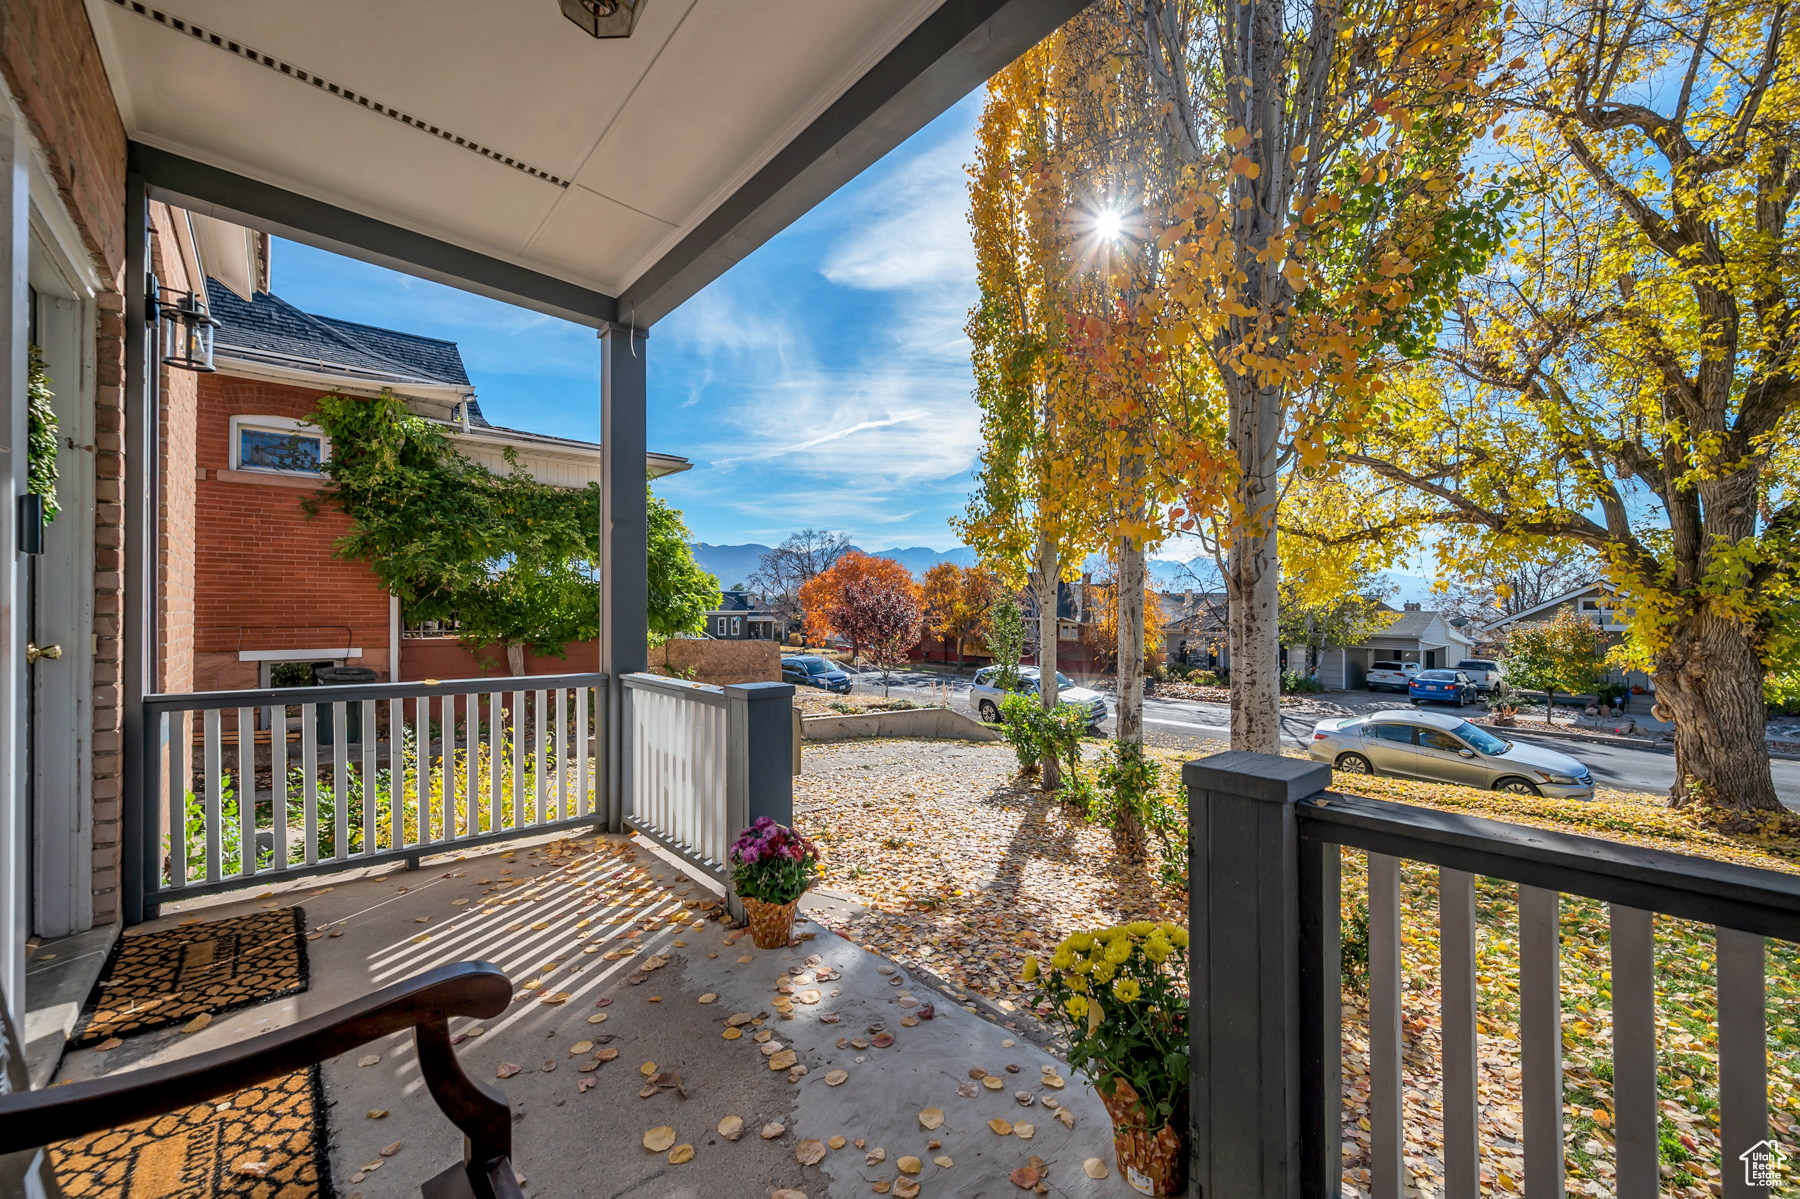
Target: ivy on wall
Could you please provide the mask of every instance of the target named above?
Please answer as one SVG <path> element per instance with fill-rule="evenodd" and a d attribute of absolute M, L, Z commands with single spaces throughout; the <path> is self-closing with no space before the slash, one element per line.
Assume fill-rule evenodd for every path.
<path fill-rule="evenodd" d="M 349 515 L 353 527 L 334 547 L 339 559 L 366 561 L 389 591 L 397 595 L 408 621 L 455 620 L 462 644 L 478 653 L 494 645 L 529 648 L 536 654 L 563 657 L 566 644 L 598 636 L 600 489 L 593 482 L 580 489 L 559 488 L 535 479 L 507 449 L 508 473 L 499 474 L 459 453 L 443 426 L 413 413 L 390 392 L 377 399 L 323 395 L 309 421 L 331 437 L 330 487 L 305 503 L 310 515 L 326 504 Z M 702 629 L 704 613 L 719 602 L 717 581 L 694 565 L 680 513 L 650 496 L 650 629 L 657 638 Z"/>
<path fill-rule="evenodd" d="M 60 511 L 57 501 L 59 424 L 53 405 L 53 391 L 41 351 L 34 345 L 29 350 L 28 384 L 28 467 L 27 492 L 43 496 L 43 520 L 46 527 Z"/>

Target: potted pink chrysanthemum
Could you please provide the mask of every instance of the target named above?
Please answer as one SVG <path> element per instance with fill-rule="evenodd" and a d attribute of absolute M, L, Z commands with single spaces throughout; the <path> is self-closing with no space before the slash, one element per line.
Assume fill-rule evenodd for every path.
<path fill-rule="evenodd" d="M 791 937 L 796 904 L 816 878 L 819 855 L 816 847 L 809 839 L 767 817 L 761 817 L 732 844 L 730 855 L 733 885 L 745 909 L 754 942 L 758 948 L 771 949 L 786 945 Z"/>

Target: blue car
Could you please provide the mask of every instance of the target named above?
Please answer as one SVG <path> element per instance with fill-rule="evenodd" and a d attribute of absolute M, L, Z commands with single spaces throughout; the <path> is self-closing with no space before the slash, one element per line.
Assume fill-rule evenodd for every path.
<path fill-rule="evenodd" d="M 1458 670 L 1425 670 L 1412 678 L 1408 686 L 1408 696 L 1414 704 L 1429 701 L 1452 703 L 1459 707 L 1476 700 L 1478 692 L 1477 686 L 1468 675 Z"/>
<path fill-rule="evenodd" d="M 785 657 L 781 662 L 781 680 L 798 685 L 816 687 L 838 694 L 848 694 L 851 690 L 851 677 L 835 662 L 817 655 Z"/>

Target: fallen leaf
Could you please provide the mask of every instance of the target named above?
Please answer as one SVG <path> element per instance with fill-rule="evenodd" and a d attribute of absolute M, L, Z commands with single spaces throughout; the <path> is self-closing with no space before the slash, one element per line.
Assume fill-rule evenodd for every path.
<path fill-rule="evenodd" d="M 640 1073 L 646 1077 L 651 1077 L 657 1073 L 657 1065 L 653 1062 L 645 1062 L 640 1068 Z"/>
<path fill-rule="evenodd" d="M 807 989 L 799 993 L 795 998 L 800 1003 L 810 1005 L 817 1004 L 821 998 L 821 993 L 813 989 Z"/>
<path fill-rule="evenodd" d="M 741 964 L 745 964 L 753 962 L 754 958 L 750 955 L 743 955 L 736 960 Z"/>
<path fill-rule="evenodd" d="M 418 944 L 428 942 L 431 938 L 430 934 L 426 933 L 421 933 L 411 938 L 412 943 Z"/>
<path fill-rule="evenodd" d="M 109 1051 L 118 1047 L 123 1044 L 122 1039 L 116 1037 L 112 1037 L 105 1040 L 95 1048 L 99 1051 Z"/>
<path fill-rule="evenodd" d="M 1020 1139 L 1029 1140 L 1035 1135 L 1035 1127 L 1029 1123 L 1020 1122 L 1013 1125 L 1013 1134 Z"/>
<path fill-rule="evenodd" d="M 959 1095 L 965 1098 L 975 1098 L 980 1092 L 979 1085 L 971 1081 L 966 1081 L 958 1084 L 957 1091 Z"/>
<path fill-rule="evenodd" d="M 942 1126 L 945 1120 L 945 1114 L 941 1108 L 932 1107 L 921 1110 L 918 1114 L 918 1119 L 921 1127 L 927 1130 L 934 1130 Z"/>
<path fill-rule="evenodd" d="M 988 1121 L 989 1126 L 994 1133 L 1001 1136 L 1011 1135 L 1013 1131 L 1013 1124 L 1005 1119 L 995 1118 Z"/>
<path fill-rule="evenodd" d="M 379 1152 L 382 1157 L 392 1157 L 402 1150 L 403 1146 L 403 1142 L 398 1140 L 382 1148 Z"/>
<path fill-rule="evenodd" d="M 530 928 L 535 931 L 539 931 L 547 929 L 549 926 L 548 922 L 536 922 L 531 925 Z"/>
<path fill-rule="evenodd" d="M 594 1046 L 592 1040 L 583 1040 L 577 1042 L 571 1046 L 568 1052 L 570 1056 L 578 1056 L 583 1055 L 591 1051 Z"/>
<path fill-rule="evenodd" d="M 831 1149 L 836 1150 L 844 1148 L 846 1144 L 845 1138 L 840 1135 L 835 1135 L 829 1139 L 828 1144 Z"/>
<path fill-rule="evenodd" d="M 1013 1170 L 1008 1176 L 1014 1185 L 1023 1189 L 1031 1189 L 1036 1187 L 1040 1179 L 1039 1171 L 1029 1166 L 1025 1166 Z"/>
<path fill-rule="evenodd" d="M 762 1139 L 769 1140 L 780 1137 L 785 1131 L 785 1126 L 777 1122 L 771 1122 L 764 1125 L 761 1131 Z"/>
<path fill-rule="evenodd" d="M 1084 1161 L 1083 1166 L 1084 1173 L 1091 1179 L 1103 1179 L 1108 1177 L 1109 1171 L 1104 1161 L 1099 1158 L 1089 1158 Z"/>
<path fill-rule="evenodd" d="M 923 1020 L 932 1020 L 935 1016 L 935 1005 L 931 1003 L 926 1003 L 919 1008 L 916 1014 Z"/>
<path fill-rule="evenodd" d="M 594 1006 L 597 1008 L 603 1008 L 609 1006 L 613 1001 L 611 997 L 602 997 L 595 1002 Z"/>
<path fill-rule="evenodd" d="M 202 1030 L 212 1022 L 212 1015 L 208 1013 L 202 1013 L 182 1027 L 183 1033 L 192 1033 Z"/>
<path fill-rule="evenodd" d="M 716 1002 L 717 998 L 716 993 L 707 992 L 699 997 L 698 1002 L 702 1004 L 710 1004 Z"/>
<path fill-rule="evenodd" d="M 784 1050 L 769 1058 L 769 1066 L 772 1071 L 780 1071 L 789 1069 L 797 1064 L 797 1054 L 792 1050 Z"/>
<path fill-rule="evenodd" d="M 903 1027 L 915 1027 L 919 1022 L 916 1016 L 908 1015 L 901 1018 L 900 1023 Z"/>
<path fill-rule="evenodd" d="M 1057 1089 L 1062 1089 L 1065 1085 L 1065 1081 L 1061 1076 L 1046 1073 L 1041 1080 L 1044 1085 Z"/>
<path fill-rule="evenodd" d="M 805 1193 L 791 1188 L 784 1188 L 775 1190 L 771 1192 L 770 1199 L 808 1199 Z"/>
<path fill-rule="evenodd" d="M 904 1156 L 897 1160 L 897 1168 L 903 1173 L 909 1175 L 916 1175 L 921 1172 L 923 1164 L 919 1158 L 912 1156 Z"/>
<path fill-rule="evenodd" d="M 885 1195 L 891 1190 L 892 1184 L 884 1180 L 875 1182 L 872 1186 L 873 1193 Z"/>
<path fill-rule="evenodd" d="M 892 1187 L 892 1194 L 898 1199 L 913 1199 L 920 1194 L 921 1187 L 917 1181 L 907 1177 L 902 1177 L 895 1180 Z"/>
<path fill-rule="evenodd" d="M 675 1147 L 668 1156 L 668 1161 L 672 1164 L 684 1164 L 693 1159 L 695 1151 L 692 1143 L 685 1143 Z"/>
<path fill-rule="evenodd" d="M 878 1147 L 867 1151 L 865 1158 L 865 1164 L 872 1166 L 884 1161 L 886 1157 L 885 1149 Z"/>
<path fill-rule="evenodd" d="M 735 1141 L 740 1138 L 744 1130 L 744 1124 L 742 1119 L 735 1115 L 728 1115 L 718 1123 L 717 1130 L 720 1135 L 731 1141 Z"/>
<path fill-rule="evenodd" d="M 822 1141 L 815 1139 L 807 1139 L 797 1143 L 794 1152 L 795 1159 L 803 1166 L 810 1166 L 818 1164 L 826 1155 L 826 1147 Z"/>
<path fill-rule="evenodd" d="M 1055 1117 L 1069 1129 L 1073 1129 L 1075 1124 L 1074 1116 L 1065 1108 L 1058 1108 L 1055 1113 Z"/>
<path fill-rule="evenodd" d="M 1004 1082 L 1000 1077 L 992 1075 L 986 1075 L 981 1080 L 982 1085 L 989 1090 L 999 1090 L 1003 1088 Z"/>
<path fill-rule="evenodd" d="M 644 1148 L 653 1152 L 662 1152 L 668 1150 L 674 1145 L 676 1138 L 675 1130 L 668 1126 L 659 1126 L 649 1130 L 643 1135 L 642 1142 Z"/>
<path fill-rule="evenodd" d="M 381 1060 L 380 1054 L 369 1054 L 361 1057 L 357 1063 L 358 1067 L 366 1067 L 378 1064 Z"/>
<path fill-rule="evenodd" d="M 555 1070 L 557 1064 L 554 1060 L 546 1059 L 541 1067 L 541 1072 L 549 1073 Z"/>
<path fill-rule="evenodd" d="M 762 1029 L 752 1034 L 752 1039 L 760 1044 L 766 1044 L 773 1038 L 773 1031 L 768 1029 Z"/>
<path fill-rule="evenodd" d="M 587 1024 L 596 1025 L 605 1022 L 608 1018 L 607 1013 L 596 1013 L 591 1015 L 587 1019 Z"/>
<path fill-rule="evenodd" d="M 485 1034 L 485 1028 L 479 1025 L 466 1030 L 465 1036 L 472 1038 L 481 1036 Z"/>
<path fill-rule="evenodd" d="M 1031 1106 L 1034 1101 L 1034 1094 L 1029 1091 L 1022 1090 L 1015 1092 L 1014 1098 L 1022 1106 Z"/>
<path fill-rule="evenodd" d="M 571 996 L 569 992 L 558 992 L 543 996 L 540 1002 L 545 1005 L 558 1005 L 567 1001 Z"/>
<path fill-rule="evenodd" d="M 609 1062 L 617 1058 L 619 1051 L 614 1048 L 606 1048 L 598 1051 L 596 1058 L 601 1062 Z"/>
<path fill-rule="evenodd" d="M 871 1038 L 870 1045 L 875 1048 L 885 1048 L 894 1044 L 895 1038 L 890 1034 L 884 1032 Z"/>
<path fill-rule="evenodd" d="M 827 1073 L 824 1080 L 828 1086 L 834 1087 L 842 1084 L 848 1077 L 847 1071 L 840 1069 L 835 1069 Z"/>
<path fill-rule="evenodd" d="M 578 1093 L 584 1093 L 597 1085 L 597 1080 L 590 1078 L 578 1079 Z M 583 1069 L 592 1067 L 591 1063 Z"/>
<path fill-rule="evenodd" d="M 519 1073 L 522 1068 L 518 1065 L 507 1062 L 501 1062 L 497 1069 L 497 1077 L 502 1079 L 509 1078 Z"/>
<path fill-rule="evenodd" d="M 951 1157 L 944 1155 L 933 1157 L 934 1164 L 945 1169 L 952 1167 L 955 1163 Z"/>
<path fill-rule="evenodd" d="M 727 1027 L 721 1035 L 723 1039 L 732 1040 L 740 1039 L 743 1036 L 742 1029 L 737 1027 Z"/>

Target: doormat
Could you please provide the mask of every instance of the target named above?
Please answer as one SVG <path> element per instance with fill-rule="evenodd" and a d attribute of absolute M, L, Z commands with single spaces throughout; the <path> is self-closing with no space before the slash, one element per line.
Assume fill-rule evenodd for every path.
<path fill-rule="evenodd" d="M 301 1199 L 333 1199 L 320 1072 L 315 1065 L 219 1100 L 48 1147 L 53 1168 L 65 1199 Z"/>
<path fill-rule="evenodd" d="M 190 1020 L 200 1014 L 216 1014 L 303 991 L 308 983 L 304 909 L 296 906 L 117 939 L 84 1009 L 82 1020 L 69 1044 L 77 1048 Z"/>

